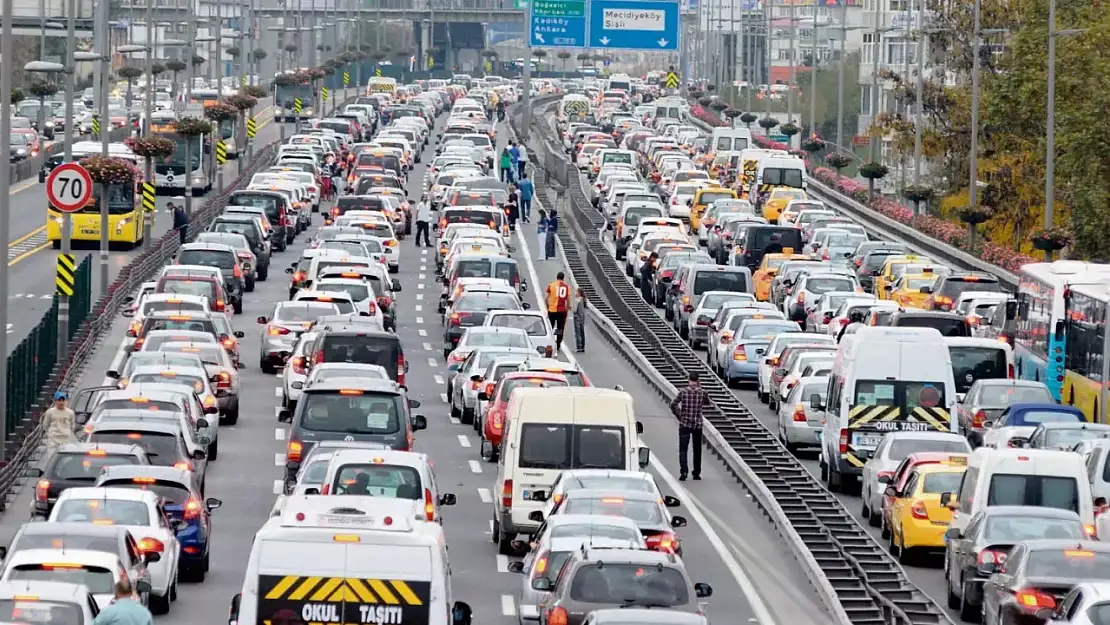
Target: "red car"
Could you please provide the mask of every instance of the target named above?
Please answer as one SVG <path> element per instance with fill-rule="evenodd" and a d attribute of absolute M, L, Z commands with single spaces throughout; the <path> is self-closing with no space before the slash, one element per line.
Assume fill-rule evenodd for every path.
<path fill-rule="evenodd" d="M 536 388 L 570 386 L 566 376 L 557 373 L 539 372 L 514 372 L 504 374 L 495 382 L 489 382 L 479 395 L 479 400 L 488 402 L 486 411 L 482 418 L 482 455 L 492 462 L 498 460 L 503 434 L 503 427 L 510 396 L 514 388 L 531 387 Z"/>

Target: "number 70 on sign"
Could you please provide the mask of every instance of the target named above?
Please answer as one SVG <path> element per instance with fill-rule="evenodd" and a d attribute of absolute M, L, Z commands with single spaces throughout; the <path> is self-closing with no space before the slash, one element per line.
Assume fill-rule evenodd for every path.
<path fill-rule="evenodd" d="M 46 186 L 47 198 L 51 206 L 63 212 L 72 213 L 78 211 L 87 205 L 92 198 L 93 190 L 93 182 L 89 173 L 85 168 L 76 163 L 64 163 L 54 168 L 46 178 Z"/>

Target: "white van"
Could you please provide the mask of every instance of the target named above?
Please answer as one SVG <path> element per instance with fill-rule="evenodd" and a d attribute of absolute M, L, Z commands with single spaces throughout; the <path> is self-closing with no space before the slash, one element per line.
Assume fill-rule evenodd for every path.
<path fill-rule="evenodd" d="M 993 339 L 966 337 L 945 337 L 944 340 L 949 349 L 958 400 L 963 401 L 965 395 L 976 380 L 982 379 L 1015 378 L 1015 360 L 1012 347 L 1007 343 Z"/>
<path fill-rule="evenodd" d="M 726 127 L 722 128 L 714 128 L 712 135 L 710 146 L 710 151 L 715 152 L 739 152 L 747 149 L 753 145 L 751 131 L 746 128 L 733 128 Z"/>
<path fill-rule="evenodd" d="M 857 478 L 887 431 L 927 431 L 958 432 L 957 397 L 948 347 L 937 330 L 930 328 L 876 327 L 868 326 L 844 337 L 840 343 L 829 380 L 827 401 L 822 403 L 817 395 L 810 398 L 811 407 L 827 412 L 822 432 L 821 473 L 830 490 L 855 490 L 858 486 Z"/>
<path fill-rule="evenodd" d="M 772 187 L 784 187 L 797 188 L 805 190 L 808 186 L 808 178 L 804 162 L 801 158 L 793 156 L 767 156 L 759 160 L 756 175 L 755 188 L 763 191 Z"/>
<path fill-rule="evenodd" d="M 229 621 L 243 623 L 288 622 L 378 623 L 396 625 L 471 625 L 471 606 L 452 600 L 450 571 L 444 534 L 440 524 L 414 521 L 407 502 L 369 497 L 337 497 L 301 495 L 288 497 L 282 516 L 270 518 L 257 533 L 249 557 L 242 590 L 232 600 Z"/>
<path fill-rule="evenodd" d="M 756 181 L 756 177 L 759 167 L 759 162 L 766 157 L 776 157 L 787 158 L 791 155 L 785 150 L 776 150 L 757 148 L 748 148 L 741 151 L 739 159 L 741 190 L 741 196 L 748 199 L 748 191 Z"/>
<path fill-rule="evenodd" d="M 1088 535 L 1094 538 L 1095 528 L 1093 497 L 1082 455 L 1069 451 L 1033 449 L 998 449 L 982 447 L 972 453 L 957 493 L 943 493 L 940 502 L 954 510 L 950 526 L 963 533 L 973 517 L 987 506 L 1038 506 L 1064 509 L 1078 513 Z"/>
<path fill-rule="evenodd" d="M 558 475 L 565 470 L 581 468 L 599 468 L 630 471 L 636 467 L 645 468 L 651 452 L 638 441 L 643 426 L 635 420 L 632 396 L 622 391 L 592 387 L 553 387 L 549 388 L 518 388 L 511 394 L 506 412 L 502 445 L 494 489 L 493 515 L 494 519 L 493 536 L 501 554 L 510 555 L 514 551 L 511 544 L 517 534 L 530 534 L 541 524 L 529 518 L 530 513 L 543 510 L 544 501 L 532 499 L 537 491 L 549 492 Z"/>

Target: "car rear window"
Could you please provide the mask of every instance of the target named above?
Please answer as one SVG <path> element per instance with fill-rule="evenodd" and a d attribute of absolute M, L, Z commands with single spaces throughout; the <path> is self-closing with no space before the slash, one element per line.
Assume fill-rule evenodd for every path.
<path fill-rule="evenodd" d="M 464 294 L 460 297 L 453 308 L 453 312 L 482 312 L 501 309 L 516 310 L 520 308 L 519 302 L 516 296 L 508 293 L 499 293 L 487 292 L 485 293 Z"/>
<path fill-rule="evenodd" d="M 488 323 L 493 327 L 502 327 L 515 328 L 523 330 L 530 336 L 545 336 L 548 334 L 547 327 L 543 318 L 535 315 L 515 315 L 508 314 L 504 315 L 497 315 Z"/>
<path fill-rule="evenodd" d="M 1036 550 L 1029 553 L 1026 571 L 1027 576 L 1037 578 L 1072 579 L 1077 580 L 1110 580 L 1110 552 L 1077 548 L 1053 548 Z"/>
<path fill-rule="evenodd" d="M 137 445 L 143 448 L 152 464 L 162 466 L 173 466 L 179 459 L 178 437 L 171 434 L 159 432 L 143 432 L 100 430 L 92 432 L 88 442 L 111 443 Z"/>
<path fill-rule="evenodd" d="M 236 257 L 234 253 L 220 250 L 187 250 L 180 251 L 177 260 L 178 264 L 189 265 L 195 265 L 215 267 L 222 269 L 232 270 L 237 263 Z"/>
<path fill-rule="evenodd" d="M 400 357 L 399 342 L 395 339 L 374 336 L 341 334 L 339 335 L 326 335 L 323 340 L 323 345 L 322 349 L 325 362 L 346 362 L 377 365 L 382 366 L 389 374 L 392 380 L 397 380 L 397 364 Z"/>
<path fill-rule="evenodd" d="M 96 499 L 69 499 L 59 504 L 54 514 L 57 522 L 86 522 L 109 521 L 113 524 L 120 525 L 147 526 L 150 522 L 150 517 L 146 502 L 123 499 L 112 499 L 105 497 Z"/>
<path fill-rule="evenodd" d="M 923 315 L 921 316 L 900 316 L 895 324 L 899 327 L 914 327 L 921 328 L 928 327 L 937 329 L 943 337 L 966 337 L 971 336 L 970 328 L 965 319 L 961 318 L 948 318 Z"/>
<path fill-rule="evenodd" d="M 1003 292 L 1001 286 L 997 280 L 992 278 L 978 277 L 950 277 L 946 278 L 938 293 L 940 295 L 946 296 L 955 300 L 958 296 L 967 291 Z"/>
<path fill-rule="evenodd" d="M 96 480 L 101 470 L 105 467 L 123 465 L 131 465 L 138 464 L 138 458 L 128 455 L 97 453 L 95 449 L 92 453 L 60 453 L 55 456 L 55 460 L 46 477 L 66 481 L 75 481 L 86 480 L 91 482 Z"/>
<path fill-rule="evenodd" d="M 564 387 L 569 386 L 565 383 L 560 381 L 542 378 L 514 378 L 509 380 L 505 380 L 501 385 L 499 399 L 503 402 L 507 402 L 513 390 L 520 388 L 543 388 Z"/>
<path fill-rule="evenodd" d="M 303 408 L 298 407 L 300 418 L 299 426 L 305 430 L 357 434 L 393 434 L 401 429 L 401 419 L 404 413 L 401 403 L 402 399 L 400 395 L 357 391 L 338 391 L 306 392 L 301 401 Z"/>
<path fill-rule="evenodd" d="M 710 291 L 721 291 L 746 292 L 751 291 L 746 272 L 710 270 L 706 271 L 697 271 L 693 287 L 693 293 L 698 294 Z"/>
<path fill-rule="evenodd" d="M 1039 506 L 1055 508 L 1078 512 L 1079 508 L 1078 487 L 1075 478 L 1058 476 L 996 473 L 992 476 L 988 494 L 988 506 Z"/>
<path fill-rule="evenodd" d="M 331 489 L 335 495 L 355 495 L 384 497 L 417 500 L 423 497 L 422 481 L 419 474 L 413 467 L 407 466 L 383 464 L 352 464 L 340 466 Z"/>
<path fill-rule="evenodd" d="M 163 279 L 160 288 L 160 292 L 168 293 L 203 296 L 212 299 L 216 297 L 216 286 L 213 281 L 182 278 Z"/>
<path fill-rule="evenodd" d="M 576 571 L 569 592 L 571 599 L 585 603 L 635 607 L 641 604 L 661 607 L 682 606 L 690 602 L 686 579 L 678 569 L 667 566 L 646 566 L 635 564 L 605 562 L 585 565 Z"/>
<path fill-rule="evenodd" d="M 16 565 L 5 578 L 10 581 L 46 581 L 85 585 L 91 594 L 112 594 L 115 581 L 112 571 L 106 568 L 91 565 L 59 566 L 51 564 L 44 563 L 40 564 L 26 564 Z"/>

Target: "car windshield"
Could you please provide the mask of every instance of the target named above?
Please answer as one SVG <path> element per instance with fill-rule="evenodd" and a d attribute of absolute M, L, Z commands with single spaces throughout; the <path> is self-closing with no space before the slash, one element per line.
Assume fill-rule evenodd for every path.
<path fill-rule="evenodd" d="M 523 330 L 530 336 L 546 336 L 548 333 L 544 318 L 534 315 L 507 315 L 497 315 L 492 318 L 490 325 L 494 327 L 504 327 L 515 328 Z"/>
<path fill-rule="evenodd" d="M 85 622 L 82 610 L 78 603 L 65 603 L 58 601 L 47 601 L 41 600 L 35 597 L 0 600 L 0 623 L 18 623 L 22 625 L 79 625 Z"/>
<path fill-rule="evenodd" d="M 53 513 L 54 520 L 61 522 L 88 522 L 100 524 L 110 524 L 132 526 L 143 526 L 151 524 L 147 504 L 140 501 L 99 498 L 97 499 L 71 499 L 61 502 Z"/>
<path fill-rule="evenodd" d="M 26 564 L 16 565 L 5 578 L 9 581 L 46 581 L 85 585 L 90 593 L 99 595 L 112 593 L 115 582 L 112 571 L 106 568 L 96 566 L 64 563 L 54 564 Z"/>
<path fill-rule="evenodd" d="M 570 599 L 584 603 L 635 607 L 639 605 L 666 607 L 686 605 L 689 601 L 688 583 L 679 569 L 669 566 L 645 566 L 637 564 L 606 562 L 586 565 L 578 569 L 569 589 Z"/>
<path fill-rule="evenodd" d="M 217 267 L 221 269 L 233 270 L 237 263 L 235 254 L 218 250 L 195 250 L 185 249 L 178 254 L 177 264 Z"/>
<path fill-rule="evenodd" d="M 139 464 L 137 457 L 132 455 L 112 454 L 103 453 L 102 450 L 92 450 L 87 453 L 60 453 L 55 456 L 54 462 L 46 476 L 47 478 L 62 481 L 82 481 L 95 482 L 103 468 L 111 466 Z"/>
<path fill-rule="evenodd" d="M 384 394 L 345 389 L 338 391 L 316 392 L 312 393 L 306 392 L 298 408 L 301 414 L 300 426 L 307 430 L 361 434 L 390 434 L 398 432 L 401 426 L 401 416 L 404 412 L 401 406 L 401 396 L 393 394 Z"/>
<path fill-rule="evenodd" d="M 1017 543 L 1022 541 L 1053 538 L 1062 539 L 1074 538 L 1081 541 L 1086 538 L 1081 521 L 1077 518 L 1039 517 L 1030 512 L 1019 516 L 992 516 L 987 519 L 983 534 L 985 540 L 995 543 Z"/>
<path fill-rule="evenodd" d="M 373 496 L 416 500 L 422 498 L 423 490 L 420 475 L 413 467 L 388 464 L 375 464 L 345 465 L 338 470 L 333 486 L 335 495 L 350 495 Z"/>

